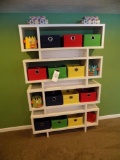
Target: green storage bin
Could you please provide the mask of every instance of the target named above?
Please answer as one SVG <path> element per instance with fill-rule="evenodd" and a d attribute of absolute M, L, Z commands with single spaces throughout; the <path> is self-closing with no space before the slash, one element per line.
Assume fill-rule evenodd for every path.
<path fill-rule="evenodd" d="M 67 76 L 67 71 L 66 66 L 61 66 L 59 67 L 48 67 L 48 75 L 49 79 L 52 79 L 54 71 L 57 70 L 61 73 L 59 75 L 59 79 L 62 78 L 66 78 Z"/>
<path fill-rule="evenodd" d="M 101 46 L 101 34 L 85 34 L 84 37 L 84 46 Z"/>
<path fill-rule="evenodd" d="M 60 117 L 55 117 L 51 118 L 51 125 L 53 129 L 58 128 L 59 128 L 67 127 L 67 116 L 58 116 Z"/>

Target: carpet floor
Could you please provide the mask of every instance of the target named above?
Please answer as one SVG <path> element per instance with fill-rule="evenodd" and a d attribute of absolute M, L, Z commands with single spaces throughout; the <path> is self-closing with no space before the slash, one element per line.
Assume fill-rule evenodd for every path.
<path fill-rule="evenodd" d="M 116 119 L 103 120 L 99 121 L 99 125 L 95 127 L 89 128 L 86 133 L 81 129 L 70 130 L 51 133 L 49 138 L 46 137 L 46 134 L 38 135 L 33 135 L 31 129 L 18 131 L 0 133 L 0 160 L 120 160 L 120 118 L 114 118 Z"/>

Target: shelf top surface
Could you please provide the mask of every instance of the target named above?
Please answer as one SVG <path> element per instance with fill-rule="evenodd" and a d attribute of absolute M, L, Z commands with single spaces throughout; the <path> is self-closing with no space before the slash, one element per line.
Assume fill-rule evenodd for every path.
<path fill-rule="evenodd" d="M 65 60 L 63 61 L 68 60 L 80 60 L 84 59 L 82 60 L 87 59 L 101 59 L 104 57 L 102 56 L 91 56 L 87 57 L 82 57 L 68 58 L 57 58 L 59 59 L 55 58 L 43 59 L 24 59 L 23 61 L 24 63 L 37 62 L 43 62 L 50 61 L 48 62 L 53 61 L 61 61 Z"/>
<path fill-rule="evenodd" d="M 81 47 L 63 47 L 49 48 L 43 48 L 37 49 L 39 48 L 35 49 L 23 49 L 22 52 L 26 52 L 37 51 L 53 51 L 60 50 L 58 51 L 67 50 L 81 50 L 94 49 L 103 49 L 103 46 L 91 46 L 83 47 L 85 46 Z"/>
<path fill-rule="evenodd" d="M 106 25 L 104 24 L 20 24 L 17 26 L 22 27 L 42 27 L 40 28 L 45 27 L 47 28 L 48 27 L 102 27 Z"/>

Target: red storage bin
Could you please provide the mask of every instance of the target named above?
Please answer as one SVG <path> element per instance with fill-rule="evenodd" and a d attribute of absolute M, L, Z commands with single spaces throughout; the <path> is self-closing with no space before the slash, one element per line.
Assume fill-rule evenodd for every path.
<path fill-rule="evenodd" d="M 96 120 L 96 113 L 94 112 L 88 112 L 87 115 L 87 121 L 90 122 L 95 122 Z"/>
<path fill-rule="evenodd" d="M 27 72 L 28 76 L 28 80 L 38 80 L 47 79 L 47 73 L 46 68 L 42 67 L 40 68 L 28 68 Z"/>
<path fill-rule="evenodd" d="M 64 44 L 63 43 L 64 47 L 81 47 L 82 45 L 82 34 L 67 34 L 63 36 L 63 40 Z"/>
<path fill-rule="evenodd" d="M 96 101 L 97 99 L 97 92 L 90 88 L 91 89 L 82 89 L 78 90 L 79 94 L 79 98 L 80 102 L 87 102 Z"/>

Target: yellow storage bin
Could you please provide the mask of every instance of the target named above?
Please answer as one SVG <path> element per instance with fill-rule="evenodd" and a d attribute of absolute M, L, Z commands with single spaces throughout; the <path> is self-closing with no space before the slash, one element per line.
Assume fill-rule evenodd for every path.
<path fill-rule="evenodd" d="M 68 77 L 70 78 L 74 77 L 72 78 L 77 77 L 84 77 L 85 75 L 85 66 L 81 66 L 76 64 L 72 65 L 67 65 Z"/>
<path fill-rule="evenodd" d="M 75 103 L 79 103 L 79 94 L 77 90 L 64 90 L 62 91 L 63 99 L 63 104 L 68 104 Z"/>
<path fill-rule="evenodd" d="M 68 126 L 76 126 L 83 125 L 83 114 L 77 114 L 73 115 L 68 115 Z"/>

